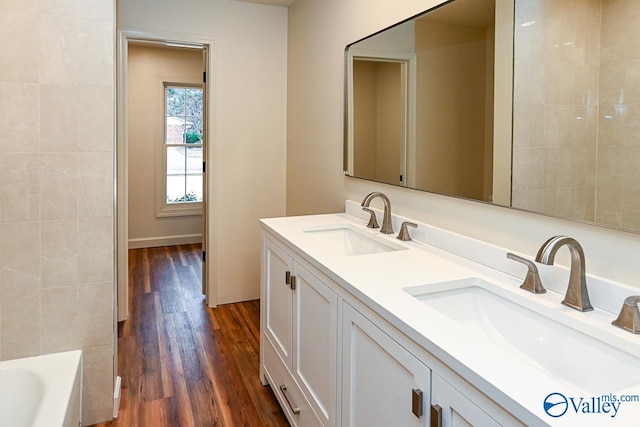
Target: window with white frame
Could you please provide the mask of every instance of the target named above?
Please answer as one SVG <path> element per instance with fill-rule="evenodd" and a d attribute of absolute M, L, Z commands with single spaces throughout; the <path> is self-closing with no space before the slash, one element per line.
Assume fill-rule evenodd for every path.
<path fill-rule="evenodd" d="M 162 169 L 163 173 L 161 189 L 164 195 L 161 211 L 166 215 L 195 214 L 201 212 L 201 206 L 203 199 L 203 153 L 204 131 L 204 86 L 199 84 L 188 84 L 170 83 L 164 82 L 164 138 L 162 150 Z"/>

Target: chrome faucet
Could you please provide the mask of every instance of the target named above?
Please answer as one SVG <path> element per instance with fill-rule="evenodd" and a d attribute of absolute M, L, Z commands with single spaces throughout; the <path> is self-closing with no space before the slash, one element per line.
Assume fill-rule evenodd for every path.
<path fill-rule="evenodd" d="M 539 250 L 536 256 L 536 262 L 542 263 L 548 265 L 553 265 L 556 253 L 560 247 L 565 245 L 569 248 L 571 260 L 569 282 L 565 297 L 561 304 L 563 304 L 580 311 L 589 311 L 594 310 L 589 299 L 585 276 L 585 258 L 583 250 L 581 246 L 575 239 L 565 236 L 554 236 L 545 242 Z"/>
<path fill-rule="evenodd" d="M 624 301 L 624 303 L 619 315 L 612 323 L 612 324 L 635 334 L 640 334 L 640 310 L 638 305 L 640 302 L 640 295 L 627 297 Z"/>
<path fill-rule="evenodd" d="M 409 227 L 417 228 L 419 226 L 417 224 L 412 222 L 406 221 L 404 221 L 401 225 L 401 229 L 397 237 L 395 237 L 399 240 L 404 241 L 412 241 L 412 239 L 408 230 L 408 226 Z"/>
<path fill-rule="evenodd" d="M 368 208 L 372 200 L 377 197 L 381 198 L 384 204 L 384 209 L 383 220 L 380 232 L 386 234 L 392 234 L 394 233 L 391 221 L 391 207 L 389 198 L 384 194 L 380 192 L 373 192 L 365 196 L 361 204 L 363 208 Z"/>
<path fill-rule="evenodd" d="M 538 270 L 535 264 L 529 260 L 526 259 L 512 253 L 507 253 L 507 258 L 514 260 L 523 264 L 528 267 L 528 271 L 522 284 L 520 288 L 536 294 L 546 293 L 546 290 L 542 284 L 540 279 Z"/>

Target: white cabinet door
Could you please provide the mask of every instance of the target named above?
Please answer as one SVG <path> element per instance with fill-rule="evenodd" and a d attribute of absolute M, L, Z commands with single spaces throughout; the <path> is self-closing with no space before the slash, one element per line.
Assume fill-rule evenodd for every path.
<path fill-rule="evenodd" d="M 431 395 L 432 406 L 431 411 L 434 411 L 432 427 L 467 427 L 471 426 L 484 427 L 497 427 L 501 425 L 477 406 L 467 397 L 461 393 L 435 373 L 432 373 L 432 397 Z M 437 409 L 440 413 L 438 415 L 434 414 Z"/>
<path fill-rule="evenodd" d="M 324 426 L 336 426 L 337 406 L 337 339 L 338 297 L 334 292 L 308 270 L 294 261 L 294 275 L 295 279 L 294 298 L 294 320 L 293 324 L 294 334 L 293 375 L 305 395 Z"/>
<path fill-rule="evenodd" d="M 272 343 L 276 351 L 287 366 L 291 367 L 292 357 L 292 340 L 293 336 L 292 325 L 292 291 L 285 278 L 292 270 L 292 257 L 271 240 L 265 239 L 263 274 L 263 299 L 262 306 L 265 311 L 264 316 L 264 332 Z"/>
<path fill-rule="evenodd" d="M 341 414 L 343 427 L 429 426 L 430 378 L 431 370 L 347 303 L 343 303 L 342 338 L 343 345 L 342 364 L 343 373 Z"/>

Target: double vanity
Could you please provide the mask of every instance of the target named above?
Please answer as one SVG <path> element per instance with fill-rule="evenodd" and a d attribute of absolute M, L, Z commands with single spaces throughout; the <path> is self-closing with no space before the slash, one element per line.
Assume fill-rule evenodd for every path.
<path fill-rule="evenodd" d="M 580 294 L 580 283 L 567 287 L 570 275 L 568 268 L 552 264 L 556 250 L 568 245 L 574 262 L 573 238 L 547 248 L 546 258 L 533 263 L 534 254 L 509 254 L 509 250 L 391 214 L 353 202 L 346 201 L 346 213 L 267 219 L 262 220 L 261 360 L 260 371 L 262 382 L 271 386 L 292 426 L 370 426 L 627 425 L 640 416 L 640 402 L 602 403 L 603 397 L 640 396 L 640 336 L 613 325 L 624 302 L 638 290 L 594 276 L 586 275 L 587 302 L 594 310 L 582 312 L 566 305 L 571 286 Z M 520 289 L 535 277 L 537 293 Z M 632 327 L 638 304 L 630 301 L 628 306 Z M 565 411 L 553 398 L 565 398 Z M 396 233 L 381 233 L 377 223 Z"/>

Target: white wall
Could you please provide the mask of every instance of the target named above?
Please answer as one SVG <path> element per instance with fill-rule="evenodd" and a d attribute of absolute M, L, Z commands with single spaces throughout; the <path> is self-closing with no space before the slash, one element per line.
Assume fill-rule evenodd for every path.
<path fill-rule="evenodd" d="M 128 47 L 128 92 L 127 96 L 128 132 L 128 226 L 129 248 L 137 248 L 173 244 L 200 242 L 202 233 L 202 215 L 162 217 L 156 217 L 157 169 L 156 165 L 164 134 L 163 123 L 163 82 L 182 83 L 202 83 L 202 74 L 205 68 L 202 50 L 133 45 Z"/>
<path fill-rule="evenodd" d="M 83 349 L 83 423 L 91 424 L 110 419 L 113 412 L 114 332 L 113 228 L 114 66 L 114 0 L 70 0 L 64 1 L 0 1 L 0 360 L 11 359 L 78 349 Z"/>
<path fill-rule="evenodd" d="M 371 190 L 382 190 L 390 196 L 394 212 L 510 248 L 534 256 L 541 244 L 550 236 L 561 233 L 570 235 L 582 242 L 587 258 L 586 271 L 612 278 L 640 288 L 640 265 L 637 261 L 640 250 L 640 239 L 638 235 L 570 222 L 478 203 L 461 200 L 344 177 L 342 171 L 344 46 L 352 42 L 439 3 L 439 0 L 401 0 L 378 2 L 363 0 L 298 0 L 289 10 L 287 189 L 287 215 L 343 211 L 345 198 L 358 201 Z"/>
<path fill-rule="evenodd" d="M 208 249 L 208 262 L 216 275 L 217 303 L 259 298 L 260 252 L 258 218 L 280 216 L 285 214 L 286 137 L 287 8 L 220 0 L 127 0 L 118 3 L 118 28 L 179 33 L 215 38 L 217 51 L 217 64 L 212 73 L 215 102 L 213 138 L 214 150 L 214 170 L 210 169 L 217 178 L 210 207 L 210 223 L 216 247 Z"/>

